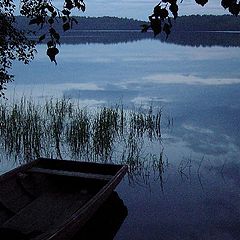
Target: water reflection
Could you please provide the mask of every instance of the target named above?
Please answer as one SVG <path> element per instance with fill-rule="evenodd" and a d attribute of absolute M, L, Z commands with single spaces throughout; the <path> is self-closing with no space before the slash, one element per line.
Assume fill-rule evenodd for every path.
<path fill-rule="evenodd" d="M 239 32 L 230 31 L 226 32 L 222 31 L 198 31 L 200 32 L 194 31 L 190 32 L 180 31 L 174 31 L 169 35 L 168 39 L 163 35 L 158 36 L 154 38 L 152 32 L 142 33 L 137 30 L 124 30 L 120 31 L 116 30 L 106 30 L 108 31 L 100 30 L 88 30 L 84 31 L 84 30 L 73 30 L 62 34 L 61 42 L 67 44 L 87 44 L 92 43 L 111 44 L 115 44 L 131 42 L 136 42 L 141 40 L 152 39 L 163 42 L 172 43 L 185 46 L 200 47 L 200 46 L 209 47 L 215 46 L 234 47 L 240 47 Z"/>
<path fill-rule="evenodd" d="M 240 191 L 238 184 L 232 183 L 232 178 L 239 179 L 239 164 L 235 165 L 230 173 L 231 178 L 225 177 L 223 164 L 215 168 L 212 162 L 207 159 L 202 158 L 196 159 L 186 157 L 176 170 L 172 165 L 167 170 L 163 176 L 163 183 L 164 191 L 158 181 L 154 181 L 154 176 L 151 174 L 152 179 L 149 191 L 142 187 L 136 187 L 132 188 L 125 194 L 126 184 L 122 184 L 118 190 L 123 199 L 127 199 L 126 204 L 132 217 L 125 223 L 115 239 L 131 239 L 135 236 L 135 239 L 218 239 L 238 239 L 239 227 L 239 216 L 240 218 L 238 195 Z M 145 196 L 140 200 L 134 201 L 136 196 Z M 139 209 L 144 209 L 139 218 Z M 231 163 L 224 163 L 230 167 Z"/>
<path fill-rule="evenodd" d="M 112 240 L 121 226 L 128 214 L 128 211 L 122 200 L 118 196 L 117 192 L 113 192 L 112 194 L 107 200 L 94 215 L 81 230 L 77 233 L 73 239 L 74 240 L 82 240 L 97 239 Z"/>
<path fill-rule="evenodd" d="M 32 95 L 38 102 L 45 101 L 46 96 L 68 97 L 74 102 L 78 102 L 87 109 L 95 109 L 100 106 L 107 106 L 122 103 L 125 111 L 140 108 L 146 113 L 150 105 L 154 110 L 162 109 L 162 123 L 161 141 L 131 141 L 132 147 L 137 147 L 135 152 L 127 151 L 125 157 L 136 161 L 128 162 L 131 172 L 119 186 L 117 192 L 128 208 L 128 216 L 114 239 L 185 239 L 205 239 L 234 240 L 239 239 L 240 214 L 239 210 L 240 140 L 239 136 L 240 104 L 239 57 L 238 48 L 211 47 L 202 47 L 196 48 L 165 43 L 149 39 L 136 42 L 113 45 L 96 44 L 78 45 L 62 45 L 57 67 L 50 64 L 45 54 L 45 46 L 39 46 L 39 54 L 35 62 L 26 68 L 16 63 L 14 70 L 16 81 L 10 86 L 7 92 L 9 99 L 21 97 L 24 92 L 26 96 Z M 228 35 L 232 42 L 237 40 L 232 35 Z M 136 153 L 141 150 L 142 155 L 139 159 Z"/>
<path fill-rule="evenodd" d="M 91 111 L 86 108 L 82 108 L 77 104 L 66 99 L 48 100 L 43 104 L 39 104 L 31 101 L 31 99 L 22 98 L 21 101 L 12 103 L 4 102 L 0 103 L 0 142 L 2 150 L 2 155 L 12 158 L 16 162 L 22 164 L 40 157 L 44 157 L 62 159 L 83 159 L 86 161 L 122 163 L 121 164 L 129 164 L 131 173 L 145 163 L 142 160 L 142 149 L 146 142 L 156 144 L 161 148 L 160 144 L 162 135 L 161 120 L 162 114 L 161 109 L 155 112 L 150 106 L 148 110 L 143 109 L 133 110 L 124 110 L 123 105 L 119 105 L 111 107 L 104 107 Z"/>

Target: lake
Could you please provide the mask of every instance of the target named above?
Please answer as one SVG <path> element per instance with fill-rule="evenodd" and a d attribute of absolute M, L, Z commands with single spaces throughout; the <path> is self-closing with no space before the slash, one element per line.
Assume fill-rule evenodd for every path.
<path fill-rule="evenodd" d="M 52 97 L 69 98 L 77 102 L 84 107 L 91 108 L 121 104 L 127 109 L 148 109 L 150 105 L 155 109 L 162 109 L 163 123 L 163 134 L 160 142 L 147 142 L 141 151 L 146 162 L 150 153 L 161 154 L 162 160 L 161 166 L 147 162 L 136 174 L 127 176 L 117 189 L 118 194 L 128 209 L 128 215 L 114 239 L 186 240 L 190 239 L 223 240 L 239 239 L 240 233 L 240 84 L 239 64 L 240 60 L 240 47 L 233 47 L 213 46 L 209 47 L 184 45 L 162 42 L 157 39 L 139 39 L 112 44 L 100 43 L 74 44 L 62 44 L 57 59 L 58 65 L 51 64 L 46 55 L 46 48 L 43 44 L 38 46 L 38 53 L 35 60 L 27 66 L 18 63 L 14 64 L 13 71 L 16 81 L 8 85 L 7 96 L 10 101 L 26 96 L 39 101 Z M 4 168 L 11 168 L 6 163 L 2 162 Z M 87 37 L 94 37 L 90 31 Z M 238 34 L 232 37 L 240 38 Z"/>

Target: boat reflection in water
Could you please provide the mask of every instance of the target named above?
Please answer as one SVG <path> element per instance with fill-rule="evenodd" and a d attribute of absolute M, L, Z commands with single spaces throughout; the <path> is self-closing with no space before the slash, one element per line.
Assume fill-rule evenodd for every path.
<path fill-rule="evenodd" d="M 74 237 L 73 240 L 80 240 L 99 239 L 110 240 L 114 238 L 121 226 L 128 214 L 128 212 L 127 208 L 116 192 L 114 191 L 110 196 L 108 199 L 99 209 L 94 215 L 85 225 Z"/>

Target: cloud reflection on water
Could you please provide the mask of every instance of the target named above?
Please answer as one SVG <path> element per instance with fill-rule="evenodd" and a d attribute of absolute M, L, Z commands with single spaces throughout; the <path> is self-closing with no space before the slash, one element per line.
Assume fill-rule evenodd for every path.
<path fill-rule="evenodd" d="M 169 74 L 154 74 L 156 75 L 151 75 L 143 77 L 143 81 L 149 82 L 153 84 L 181 84 L 200 85 L 225 85 L 240 84 L 240 78 L 235 78 L 237 79 L 231 78 L 207 78 L 207 79 L 199 77 L 192 75 L 187 75 Z"/>
<path fill-rule="evenodd" d="M 118 188 L 129 209 L 129 217 L 121 229 L 116 239 L 175 239 L 201 239 L 236 240 L 239 236 L 239 193 L 240 119 L 240 101 L 239 52 L 234 48 L 198 48 L 184 47 L 147 40 L 140 42 L 116 45 L 109 45 L 93 44 L 78 46 L 67 45 L 62 47 L 58 67 L 50 65 L 45 55 L 45 47 L 41 46 L 39 57 L 29 66 L 23 67 L 18 64 L 15 66 L 16 82 L 9 87 L 7 94 L 11 95 L 15 91 L 20 97 L 22 93 L 43 99 L 50 96 L 59 97 L 65 96 L 71 98 L 88 107 L 95 105 L 110 105 L 116 103 L 123 103 L 126 108 L 133 105 L 147 106 L 152 105 L 154 109 L 163 107 L 163 130 L 161 143 L 164 148 L 164 161 L 168 157 L 169 167 L 163 174 L 163 193 L 158 178 L 151 179 L 151 190 L 147 191 L 148 184 L 130 187 L 127 181 Z M 159 142 L 155 144 L 150 142 L 147 146 L 153 153 L 159 151 Z M 169 119 L 173 118 L 173 126 L 167 128 Z"/>

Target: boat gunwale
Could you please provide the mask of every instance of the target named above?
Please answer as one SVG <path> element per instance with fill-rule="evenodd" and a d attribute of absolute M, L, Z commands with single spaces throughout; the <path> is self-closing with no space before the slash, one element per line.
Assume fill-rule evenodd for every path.
<path fill-rule="evenodd" d="M 9 171 L 4 173 L 1 175 L 0 176 L 0 183 L 10 178 L 15 176 L 17 174 L 21 172 L 25 172 L 26 171 L 30 168 L 37 164 L 37 163 L 42 160 L 40 159 L 38 159 L 34 160 L 30 162 L 19 166 Z"/>

